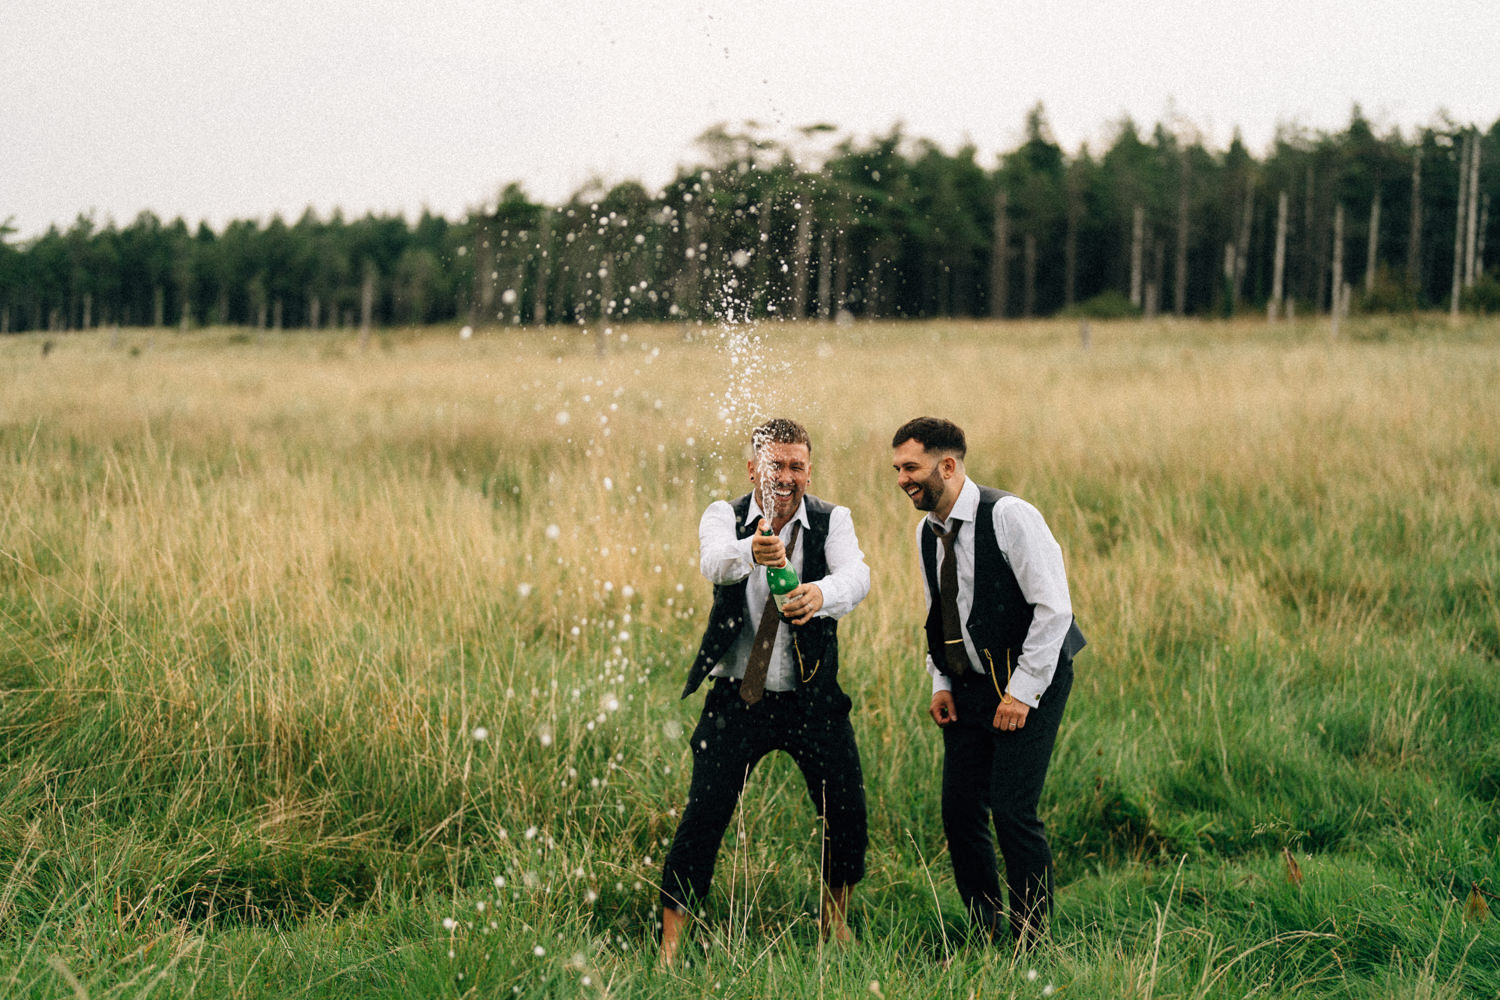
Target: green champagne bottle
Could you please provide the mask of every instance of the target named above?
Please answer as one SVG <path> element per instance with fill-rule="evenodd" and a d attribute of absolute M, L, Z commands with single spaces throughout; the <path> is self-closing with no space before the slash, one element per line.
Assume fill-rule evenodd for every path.
<path fill-rule="evenodd" d="M 788 596 L 800 583 L 799 577 L 788 561 L 779 567 L 766 566 L 766 580 L 779 614 L 781 613 Z M 769 536 L 773 533 L 768 529 L 764 529 L 761 534 Z"/>

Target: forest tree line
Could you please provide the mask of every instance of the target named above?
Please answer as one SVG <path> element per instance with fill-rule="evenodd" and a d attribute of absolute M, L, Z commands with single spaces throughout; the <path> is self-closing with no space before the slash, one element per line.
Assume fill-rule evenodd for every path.
<path fill-rule="evenodd" d="M 401 216 L 329 217 L 230 222 L 221 232 L 144 212 L 123 228 L 85 216 L 17 245 L 0 226 L 0 333 L 107 326 L 317 328 L 452 322 L 525 325 L 783 318 L 1100 315 L 1288 315 L 1296 311 L 1500 310 L 1500 282 L 1485 263 L 1496 225 L 1490 196 L 1500 185 L 1500 120 L 1485 130 L 1442 120 L 1415 132 L 1378 134 L 1356 105 L 1347 128 L 1334 134 L 1284 126 L 1260 160 L 1236 136 L 1226 150 L 1212 150 L 1190 129 L 1119 122 L 1105 151 L 1068 154 L 1054 141 L 1040 104 L 1027 115 L 1021 144 L 987 169 L 970 146 L 951 153 L 900 130 L 860 142 L 815 125 L 790 142 L 768 139 L 755 124 L 710 129 L 697 142 L 701 161 L 653 193 L 637 182 L 588 185 L 560 205 L 539 204 L 514 183 L 457 222 L 426 212 L 413 224 Z"/>

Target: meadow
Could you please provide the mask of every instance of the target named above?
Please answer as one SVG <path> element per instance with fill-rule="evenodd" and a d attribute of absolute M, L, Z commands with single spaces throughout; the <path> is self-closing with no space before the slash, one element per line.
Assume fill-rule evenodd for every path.
<path fill-rule="evenodd" d="M 1500 321 L 1372 318 L 1348 321 L 1335 341 L 1324 322 L 1094 322 L 1085 344 L 1076 321 L 775 324 L 746 328 L 392 330 L 373 337 L 215 329 L 0 337 L 0 997 L 829 997 L 1500 997 L 1500 815 Z M 790 761 L 772 757 L 756 773 L 722 852 L 713 894 L 677 969 L 656 968 L 656 879 L 685 794 L 699 697 L 678 698 L 711 595 L 697 568 L 697 518 L 708 501 L 744 492 L 747 431 L 770 414 L 799 418 L 813 434 L 812 492 L 849 506 L 874 578 L 870 597 L 842 623 L 842 683 L 853 698 L 871 809 L 869 874 L 852 899 L 853 946 L 822 946 L 817 935 L 819 829 Z M 913 511 L 890 472 L 890 432 L 921 413 L 951 416 L 969 432 L 971 476 L 1034 501 L 1063 546 L 1085 650 L 1043 801 L 1060 880 L 1053 939 L 1021 958 L 966 941 L 938 812 L 939 736 L 926 717 Z"/>

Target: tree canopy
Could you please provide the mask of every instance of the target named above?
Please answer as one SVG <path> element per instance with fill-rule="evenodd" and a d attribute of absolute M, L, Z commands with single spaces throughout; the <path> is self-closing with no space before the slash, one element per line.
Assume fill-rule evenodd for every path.
<path fill-rule="evenodd" d="M 1061 149 L 1039 104 L 1027 113 L 1020 145 L 985 166 L 971 145 L 952 152 L 896 128 L 863 141 L 840 136 L 831 125 L 809 126 L 790 144 L 770 139 L 759 124 L 713 126 L 699 140 L 700 159 L 656 193 L 635 182 L 588 184 L 561 205 L 540 204 L 514 183 L 462 218 L 385 216 L 236 220 L 218 230 L 144 212 L 124 226 L 88 215 L 19 244 L 10 225 L 0 226 L 0 332 L 79 329 L 103 325 L 237 325 L 290 328 L 443 322 L 541 324 L 820 316 L 910 317 L 1173 311 L 1204 316 L 1265 309 L 1277 286 L 1294 309 L 1326 310 L 1344 284 L 1359 290 L 1363 308 L 1444 307 L 1461 287 L 1465 304 L 1492 300 L 1495 280 L 1483 263 L 1497 230 L 1490 197 L 1500 183 L 1500 121 L 1483 130 L 1444 120 L 1408 135 L 1378 132 L 1356 104 L 1346 129 L 1329 134 L 1285 126 L 1260 160 L 1235 136 L 1226 150 L 1209 149 L 1192 129 L 1120 121 L 1102 154 Z M 1284 259 L 1283 285 L 1274 280 L 1278 243 Z"/>

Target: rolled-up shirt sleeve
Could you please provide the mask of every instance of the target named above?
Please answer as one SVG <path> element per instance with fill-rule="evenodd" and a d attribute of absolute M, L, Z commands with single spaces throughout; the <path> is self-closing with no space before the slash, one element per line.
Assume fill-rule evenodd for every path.
<path fill-rule="evenodd" d="M 866 563 L 853 526 L 851 511 L 847 507 L 835 506 L 830 518 L 829 532 L 824 549 L 828 572 L 821 580 L 804 581 L 817 584 L 822 592 L 823 604 L 816 616 L 839 619 L 854 609 L 868 594 L 870 587 L 870 570 Z"/>
<path fill-rule="evenodd" d="M 1009 689 L 1013 696 L 1035 708 L 1051 681 L 1063 643 L 1074 618 L 1061 550 L 1040 512 L 1033 506 L 1020 498 L 1008 497 L 995 504 L 992 515 L 997 539 L 1026 601 L 1034 606 L 1033 617 Z"/>

